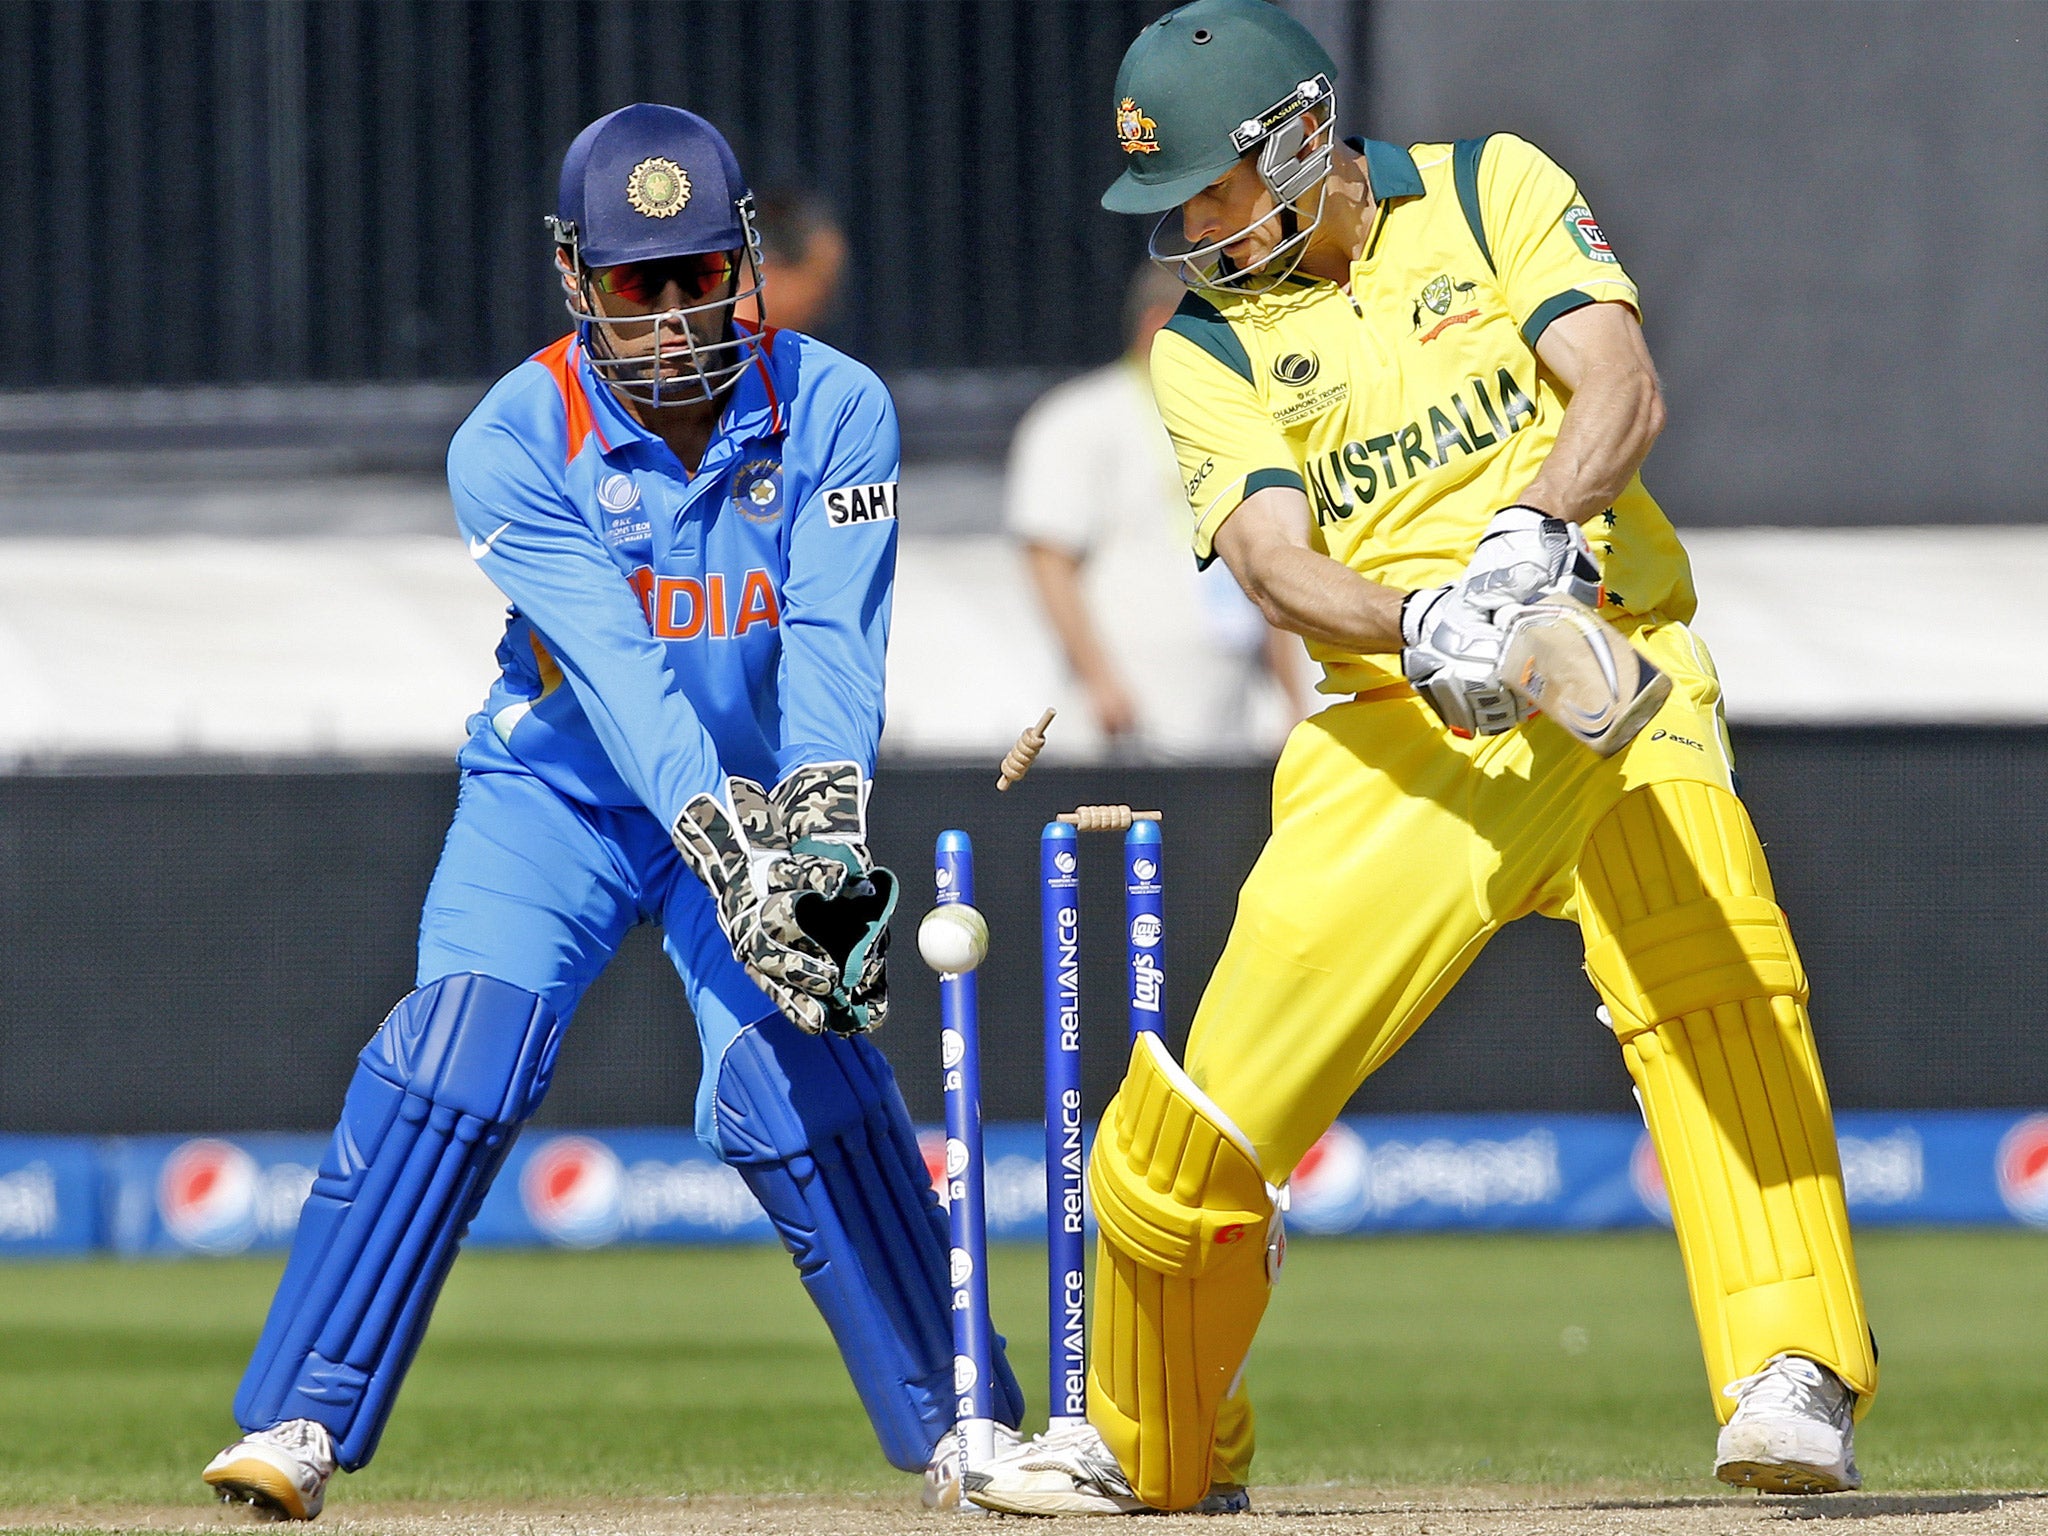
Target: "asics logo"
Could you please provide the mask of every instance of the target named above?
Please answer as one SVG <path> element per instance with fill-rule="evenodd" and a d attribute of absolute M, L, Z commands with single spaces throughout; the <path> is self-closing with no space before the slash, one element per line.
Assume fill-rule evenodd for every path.
<path fill-rule="evenodd" d="M 480 560 L 490 552 L 495 541 L 513 525 L 508 521 L 503 523 L 486 537 L 480 539 L 473 536 L 468 540 L 468 550 L 472 560 Z"/>

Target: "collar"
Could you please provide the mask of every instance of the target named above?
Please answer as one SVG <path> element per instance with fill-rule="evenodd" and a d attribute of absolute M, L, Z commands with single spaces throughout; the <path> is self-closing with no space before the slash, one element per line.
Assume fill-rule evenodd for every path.
<path fill-rule="evenodd" d="M 787 409 L 775 377 L 774 355 L 780 332 L 775 327 L 768 327 L 763 346 L 731 390 L 712 437 L 759 441 L 783 435 L 787 429 Z M 580 339 L 574 345 L 578 379 L 589 402 L 601 450 L 608 455 L 631 442 L 659 442 L 659 437 L 641 424 L 591 368 Z M 745 322 L 737 322 L 744 330 L 754 329 Z"/>
<path fill-rule="evenodd" d="M 779 329 L 771 326 L 761 329 L 762 344 L 755 357 L 735 385 L 719 423 L 719 434 L 751 441 L 764 440 L 786 434 L 788 414 L 777 378 L 776 356 L 780 335 Z M 753 324 L 735 319 L 735 323 L 742 331 L 755 331 Z"/>
<path fill-rule="evenodd" d="M 1410 153 L 1397 145 L 1383 141 L 1361 138 L 1350 138 L 1345 141 L 1348 147 L 1365 155 L 1373 197 L 1377 202 L 1399 197 L 1419 197 L 1427 195 L 1425 185 Z"/>

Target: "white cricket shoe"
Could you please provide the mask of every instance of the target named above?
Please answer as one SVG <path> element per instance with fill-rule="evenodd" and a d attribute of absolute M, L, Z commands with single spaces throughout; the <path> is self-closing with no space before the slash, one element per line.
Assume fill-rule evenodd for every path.
<path fill-rule="evenodd" d="M 322 1511 L 325 1486 L 337 1467 L 327 1428 L 313 1420 L 297 1419 L 249 1434 L 229 1446 L 207 1464 L 202 1475 L 205 1482 L 216 1489 L 223 1502 L 245 1502 L 279 1519 L 312 1520 Z"/>
<path fill-rule="evenodd" d="M 970 1469 L 963 1480 L 968 1499 L 982 1507 L 1006 1513 L 1033 1515 L 1105 1515 L 1154 1513 L 1153 1508 L 1138 1499 L 1112 1453 L 1094 1427 L 1083 1423 L 1054 1429 L 999 1456 L 985 1468 Z M 1241 1485 L 1215 1485 L 1190 1513 L 1236 1514 L 1250 1511 L 1249 1494 Z"/>
<path fill-rule="evenodd" d="M 960 1478 L 964 1445 L 961 1429 L 957 1426 L 939 1438 L 923 1476 L 921 1503 L 927 1510 L 950 1511 L 959 1508 L 961 1494 Z M 1024 1443 L 1017 1431 L 997 1421 L 993 1426 L 994 1450 L 999 1458 Z"/>
<path fill-rule="evenodd" d="M 1728 1385 L 1723 1392 L 1739 1402 L 1734 1414 L 1718 1437 L 1715 1476 L 1726 1483 L 1777 1493 L 1810 1494 L 1850 1491 L 1862 1486 L 1853 1451 L 1853 1394 L 1831 1370 L 1801 1356 L 1779 1353 L 1758 1372 Z"/>

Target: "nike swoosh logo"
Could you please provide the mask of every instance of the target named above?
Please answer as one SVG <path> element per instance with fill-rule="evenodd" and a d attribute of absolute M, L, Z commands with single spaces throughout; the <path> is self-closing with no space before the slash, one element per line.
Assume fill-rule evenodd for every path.
<path fill-rule="evenodd" d="M 491 551 L 492 546 L 499 537 L 513 525 L 508 520 L 486 537 L 480 539 L 473 536 L 468 541 L 469 555 L 475 560 L 480 560 Z"/>

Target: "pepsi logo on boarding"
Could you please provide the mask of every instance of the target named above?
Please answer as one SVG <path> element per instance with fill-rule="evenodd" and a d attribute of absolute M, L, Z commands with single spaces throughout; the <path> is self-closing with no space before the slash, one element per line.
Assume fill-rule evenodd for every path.
<path fill-rule="evenodd" d="M 946 1171 L 947 1140 L 942 1131 L 927 1129 L 918 1134 L 919 1150 L 931 1185 L 943 1204 L 947 1203 L 948 1187 Z"/>
<path fill-rule="evenodd" d="M 2001 1199 L 2012 1214 L 2029 1225 L 2048 1226 L 2048 1115 L 2032 1115 L 2016 1123 L 2002 1138 L 1996 1153 L 1996 1180 Z"/>
<path fill-rule="evenodd" d="M 184 1142 L 171 1153 L 158 1176 L 157 1206 L 166 1231 L 179 1245 L 206 1253 L 236 1253 L 248 1248 L 257 1236 L 259 1225 L 258 1198 L 259 1170 L 254 1158 L 241 1148 L 219 1139 L 202 1139 Z"/>
<path fill-rule="evenodd" d="M 1288 1182 L 1288 1219 L 1308 1232 L 1335 1233 L 1353 1230 L 1365 1212 L 1369 1151 L 1357 1132 L 1338 1122 L 1314 1143 L 1295 1168 Z"/>
<path fill-rule="evenodd" d="M 541 1144 L 522 1170 L 519 1193 L 527 1215 L 544 1237 L 564 1247 L 589 1248 L 615 1241 L 625 1227 L 624 1170 L 609 1147 L 588 1136 L 556 1136 Z"/>
<path fill-rule="evenodd" d="M 1668 1226 L 1672 1222 L 1671 1209 L 1667 1186 L 1651 1139 L 1646 1131 L 1639 1135 L 1631 1154 L 1629 1168 L 1631 1187 L 1646 1210 Z"/>

